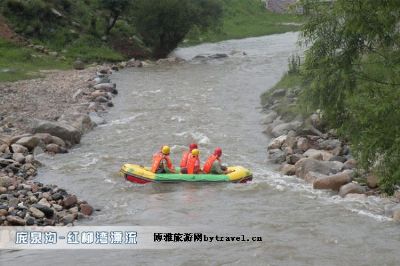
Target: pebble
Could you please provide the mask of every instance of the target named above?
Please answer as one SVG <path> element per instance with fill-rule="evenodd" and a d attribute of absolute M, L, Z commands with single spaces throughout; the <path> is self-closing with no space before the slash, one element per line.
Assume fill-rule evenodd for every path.
<path fill-rule="evenodd" d="M 34 207 L 30 207 L 29 210 L 32 214 L 34 217 L 38 218 L 42 218 L 46 215 L 43 212 L 38 209 Z"/>

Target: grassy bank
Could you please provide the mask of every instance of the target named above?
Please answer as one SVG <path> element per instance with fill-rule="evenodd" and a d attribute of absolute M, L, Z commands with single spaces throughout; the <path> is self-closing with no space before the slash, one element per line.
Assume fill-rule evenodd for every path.
<path fill-rule="evenodd" d="M 197 31 L 192 32 L 184 44 L 189 45 L 205 42 L 216 42 L 231 39 L 237 39 L 249 37 L 254 37 L 273 34 L 282 33 L 292 31 L 298 31 L 300 28 L 300 24 L 304 23 L 304 18 L 301 16 L 290 14 L 275 14 L 265 9 L 264 3 L 258 0 L 223 0 L 224 15 L 221 27 L 214 31 L 210 31 L 202 33 Z"/>
<path fill-rule="evenodd" d="M 279 102 L 279 105 L 274 109 L 283 119 L 288 121 L 292 120 L 301 113 L 301 109 L 297 102 L 297 98 L 300 92 L 302 82 L 300 74 L 296 73 L 286 73 L 282 78 L 274 87 L 269 90 L 265 92 L 261 95 L 261 102 L 263 106 L 270 106 L 274 105 L 274 102 Z"/>

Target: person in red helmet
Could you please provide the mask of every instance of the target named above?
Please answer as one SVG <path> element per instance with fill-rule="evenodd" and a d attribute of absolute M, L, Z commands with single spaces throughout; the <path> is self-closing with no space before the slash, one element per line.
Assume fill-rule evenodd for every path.
<path fill-rule="evenodd" d="M 184 152 L 182 156 L 181 162 L 180 163 L 181 173 L 186 174 L 187 172 L 187 166 L 188 160 L 191 154 L 192 150 L 197 149 L 198 149 L 198 145 L 195 143 L 193 143 L 189 145 L 189 150 Z"/>
<path fill-rule="evenodd" d="M 220 157 L 222 156 L 222 149 L 219 147 L 217 147 L 214 151 L 214 153 L 210 156 L 209 157 L 205 163 L 203 168 L 203 172 L 207 174 L 226 174 L 231 173 L 225 168 L 227 167 L 222 166 Z"/>

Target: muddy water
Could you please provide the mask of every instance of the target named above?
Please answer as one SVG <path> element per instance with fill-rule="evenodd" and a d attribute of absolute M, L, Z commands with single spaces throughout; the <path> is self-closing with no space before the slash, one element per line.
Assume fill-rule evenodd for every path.
<path fill-rule="evenodd" d="M 137 69 L 126 69 L 112 76 L 121 94 L 114 100 L 115 105 L 106 116 L 108 123 L 85 135 L 81 144 L 66 155 L 40 158 L 47 165 L 41 169 L 39 180 L 46 183 L 54 183 L 64 187 L 102 209 L 89 220 L 82 221 L 80 225 L 131 225 L 206 226 L 216 233 L 227 231 L 240 235 L 244 232 L 263 237 L 263 243 L 239 243 L 199 249 L 161 251 L 157 250 L 96 252 L 92 251 L 22 251 L 1 253 L 1 265 L 10 265 L 16 263 L 36 265 L 51 264 L 69 265 L 73 264 L 88 265 L 96 263 L 100 265 L 400 265 L 400 233 L 397 225 L 383 218 L 379 200 L 371 197 L 364 201 L 354 201 L 342 200 L 325 192 L 315 192 L 306 184 L 294 178 L 279 175 L 267 161 L 266 146 L 269 140 L 262 132 L 259 95 L 278 81 L 287 68 L 287 59 L 296 49 L 297 34 L 292 33 L 231 41 L 180 49 L 175 53 L 188 60 L 199 54 L 230 53 L 234 51 L 245 51 L 246 55 L 236 53 L 228 58 L 215 60 L 193 60 L 179 65 L 160 65 Z M 223 161 L 229 164 L 239 164 L 249 168 L 255 173 L 253 182 L 246 184 L 195 185 L 191 184 L 138 186 L 126 182 L 117 175 L 121 163 L 130 162 L 149 165 L 152 153 L 165 143 L 171 145 L 174 162 L 178 163 L 181 152 L 193 140 L 200 144 L 202 161 L 217 145 L 222 147 L 224 152 Z"/>

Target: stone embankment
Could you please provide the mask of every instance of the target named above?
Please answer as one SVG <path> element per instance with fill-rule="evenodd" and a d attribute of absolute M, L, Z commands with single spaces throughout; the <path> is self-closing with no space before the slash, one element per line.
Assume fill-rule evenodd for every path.
<path fill-rule="evenodd" d="M 372 174 L 363 171 L 357 168 L 357 161 L 353 158 L 349 144 L 338 138 L 335 130 L 325 130 L 320 113 L 316 112 L 305 119 L 297 113 L 297 98 L 300 92 L 300 88 L 292 88 L 288 89 L 274 89 L 266 95 L 263 110 L 265 114 L 263 121 L 266 127 L 265 133 L 272 137 L 272 141 L 268 144 L 268 152 L 270 161 L 280 165 L 279 169 L 282 174 L 296 176 L 311 184 L 314 189 L 324 189 L 336 192 L 342 197 L 360 200 L 364 200 L 371 195 L 381 195 L 379 190 L 377 177 Z M 385 215 L 400 222 L 400 194 L 399 190 L 385 207 Z"/>
<path fill-rule="evenodd" d="M 113 106 L 112 100 L 118 93 L 116 86 L 109 78 L 112 73 L 122 67 L 141 67 L 143 62 L 136 60 L 132 60 L 113 66 L 103 66 L 93 67 L 79 71 L 57 71 L 49 74 L 43 79 L 29 80 L 12 83 L 0 84 L 1 93 L 0 100 L 0 225 L 68 225 L 79 219 L 92 215 L 95 209 L 85 201 L 79 199 L 74 195 L 55 185 L 46 185 L 34 180 L 40 163 L 36 158 L 39 154 L 44 153 L 54 154 L 65 153 L 74 145 L 80 143 L 81 136 L 98 125 L 105 123 L 103 114 L 108 108 Z M 80 62 L 76 62 L 80 69 L 82 69 Z"/>

